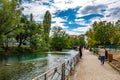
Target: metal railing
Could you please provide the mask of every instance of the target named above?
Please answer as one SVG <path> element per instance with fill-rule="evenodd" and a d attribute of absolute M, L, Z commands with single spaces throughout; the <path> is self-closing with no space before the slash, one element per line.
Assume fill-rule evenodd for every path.
<path fill-rule="evenodd" d="M 59 65 L 58 65 L 51 69 L 42 74 L 37 76 L 38 77 L 36 77 L 31 80 L 64 80 L 68 79 L 68 78 L 74 69 L 76 64 L 79 62 L 79 54 L 76 55 L 72 58 L 71 59 L 64 62 Z"/>

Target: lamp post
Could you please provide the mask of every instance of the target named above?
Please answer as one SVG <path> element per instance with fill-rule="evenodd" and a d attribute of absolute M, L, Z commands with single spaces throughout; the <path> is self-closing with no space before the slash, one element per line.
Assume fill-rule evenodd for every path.
<path fill-rule="evenodd" d="M 113 42 L 111 42 L 111 50 L 113 47 L 112 46 Z"/>
<path fill-rule="evenodd" d="M 106 39 L 105 41 L 106 37 L 106 32 L 105 28 L 106 24 L 105 25 L 106 21 L 103 21 L 104 25 L 103 23 L 104 31 L 104 49 L 105 47 Z"/>

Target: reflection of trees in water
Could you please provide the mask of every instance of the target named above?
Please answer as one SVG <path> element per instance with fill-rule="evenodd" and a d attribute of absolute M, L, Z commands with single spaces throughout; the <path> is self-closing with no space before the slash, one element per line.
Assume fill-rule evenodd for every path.
<path fill-rule="evenodd" d="M 21 61 L 21 56 L 19 55 L 17 55 L 17 60 L 20 61 Z"/>
<path fill-rule="evenodd" d="M 22 72 L 21 77 L 19 76 L 20 77 L 16 79 L 19 80 L 31 80 L 34 76 L 38 76 L 38 74 L 40 74 L 44 72 L 45 72 L 45 71 L 47 67 L 46 64 L 47 66 L 47 59 L 46 59 L 39 61 L 40 60 L 36 61 L 32 61 L 27 63 L 32 63 L 34 65 L 30 67 L 32 67 L 32 68 L 30 72 L 29 73 L 29 69 L 28 71 L 24 70 L 28 73 L 25 74 L 25 77 Z"/>
<path fill-rule="evenodd" d="M 8 57 L 6 55 L 0 54 L 0 64 L 5 65 L 8 61 Z"/>
<path fill-rule="evenodd" d="M 31 80 L 32 78 L 33 77 L 38 75 L 36 74 L 40 74 L 46 70 L 47 59 L 42 59 L 44 60 L 39 61 L 41 60 L 36 61 L 22 62 L 12 64 L 14 65 L 6 66 L 1 66 L 0 69 L 0 80 Z"/>
<path fill-rule="evenodd" d="M 9 56 L 11 55 L 7 56 L 9 55 L 0 54 L 0 64 L 10 64 L 8 63 L 12 64 L 16 62 L 19 62 L 28 60 L 32 60 L 38 58 L 43 58 L 47 57 L 47 54 L 31 54 L 17 55 L 13 55 Z"/>

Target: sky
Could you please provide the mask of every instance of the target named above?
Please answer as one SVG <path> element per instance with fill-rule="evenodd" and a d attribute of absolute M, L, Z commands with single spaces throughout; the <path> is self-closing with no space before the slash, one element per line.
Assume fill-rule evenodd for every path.
<path fill-rule="evenodd" d="M 105 21 L 103 20 L 110 21 L 118 21 L 116 20 L 120 19 L 120 0 L 22 0 L 21 8 L 22 7 L 24 8 L 23 13 L 24 14 L 29 17 L 32 12 L 35 21 L 38 22 L 42 22 L 43 20 L 44 15 L 47 10 L 49 10 L 52 16 L 51 28 L 55 27 L 53 26 L 58 26 L 63 28 L 69 35 L 76 35 L 85 34 L 88 29 L 89 31 L 89 29 L 94 21 Z"/>

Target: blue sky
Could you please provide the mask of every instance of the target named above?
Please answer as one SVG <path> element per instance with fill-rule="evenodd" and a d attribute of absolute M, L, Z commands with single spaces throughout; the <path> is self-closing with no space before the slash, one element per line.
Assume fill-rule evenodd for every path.
<path fill-rule="evenodd" d="M 43 17 L 46 11 L 49 10 L 51 12 L 52 16 L 52 23 L 51 27 L 58 26 L 62 27 L 68 34 L 73 35 L 77 35 L 84 34 L 90 27 L 91 29 L 91 24 L 95 21 L 103 20 L 111 21 L 115 21 L 119 19 L 120 19 L 120 8 L 119 3 L 120 5 L 120 0 L 22 0 L 23 2 L 21 6 L 22 7 L 24 7 L 24 9 L 23 13 L 26 15 L 30 15 L 32 13 L 34 16 L 34 20 L 40 22 L 44 21 L 43 20 Z"/>

